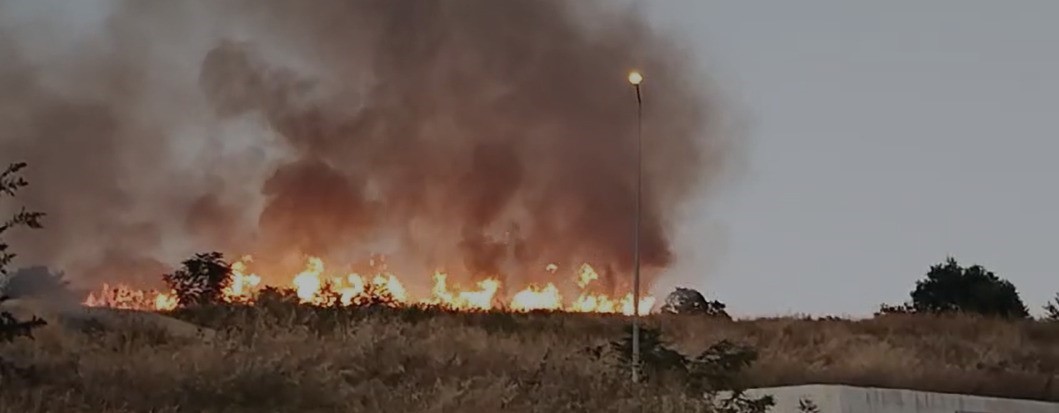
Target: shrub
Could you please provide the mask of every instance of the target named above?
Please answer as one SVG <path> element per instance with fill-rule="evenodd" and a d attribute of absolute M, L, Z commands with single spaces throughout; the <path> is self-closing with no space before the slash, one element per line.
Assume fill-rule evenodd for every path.
<path fill-rule="evenodd" d="M 739 376 L 757 360 L 757 352 L 751 347 L 736 344 L 725 339 L 713 344 L 696 357 L 690 358 L 669 347 L 662 341 L 660 330 L 645 327 L 640 333 L 640 370 L 645 381 L 655 380 L 661 385 L 668 385 L 665 381 L 674 380 L 684 387 L 685 392 L 692 397 L 704 397 L 704 401 L 710 405 L 711 411 L 726 413 L 764 413 L 775 404 L 771 396 L 752 397 L 745 392 L 746 388 L 739 383 Z M 619 368 L 628 369 L 632 364 L 632 335 L 630 327 L 623 338 L 611 343 L 611 350 L 617 355 Z"/>
<path fill-rule="evenodd" d="M 924 279 L 916 282 L 914 290 L 910 294 L 912 302 L 899 306 L 882 305 L 881 314 L 902 313 L 930 313 L 934 314 L 955 313 L 968 313 L 1000 318 L 1027 318 L 1029 314 L 1014 285 L 1008 281 L 1000 278 L 980 265 L 961 267 L 954 258 L 949 257 L 944 263 L 932 266 Z"/>
<path fill-rule="evenodd" d="M 662 312 L 677 314 L 683 314 L 715 316 L 725 318 L 730 318 L 725 310 L 726 305 L 718 301 L 707 301 L 701 293 L 693 289 L 687 288 L 677 287 L 675 291 L 671 293 L 666 297 L 665 302 L 661 309 Z"/>
<path fill-rule="evenodd" d="M 1049 321 L 1059 321 L 1059 293 L 1057 293 L 1053 300 L 1049 302 L 1043 307 L 1045 311 L 1045 319 Z"/>
<path fill-rule="evenodd" d="M 223 254 L 215 252 L 200 253 L 182 263 L 182 267 L 173 273 L 163 275 L 163 279 L 169 288 L 173 290 L 181 306 L 214 304 L 223 302 L 223 292 L 230 284 L 232 280 L 232 269 L 230 264 L 223 259 Z"/>

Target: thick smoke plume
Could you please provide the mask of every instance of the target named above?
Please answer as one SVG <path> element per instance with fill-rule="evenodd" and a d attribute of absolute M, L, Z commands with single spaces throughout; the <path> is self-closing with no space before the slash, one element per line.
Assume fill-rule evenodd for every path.
<path fill-rule="evenodd" d="M 25 203 L 48 213 L 47 229 L 18 243 L 24 259 L 63 267 L 73 279 L 155 279 L 167 266 L 194 251 L 216 249 L 232 254 L 252 253 L 264 266 L 289 267 L 307 253 L 351 264 L 383 252 L 396 269 L 420 272 L 440 267 L 464 276 L 502 275 L 514 281 L 541 280 L 547 263 L 593 263 L 614 289 L 625 288 L 618 279 L 630 271 L 636 182 L 636 99 L 624 76 L 633 67 L 645 72 L 644 140 L 643 263 L 653 275 L 674 261 L 670 237 L 677 208 L 719 174 L 729 143 L 715 131 L 712 107 L 695 66 L 672 39 L 652 31 L 636 12 L 605 2 L 514 0 L 423 1 L 419 0 L 310 1 L 192 0 L 178 2 L 146 0 L 77 2 L 0 0 L 0 152 L 5 160 L 30 162 Z"/>

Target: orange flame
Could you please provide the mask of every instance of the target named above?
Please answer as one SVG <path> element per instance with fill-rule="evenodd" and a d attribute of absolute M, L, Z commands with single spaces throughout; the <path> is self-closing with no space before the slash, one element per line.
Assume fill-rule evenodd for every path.
<path fill-rule="evenodd" d="M 449 290 L 447 284 L 447 274 L 439 271 L 434 274 L 434 284 L 431 298 L 419 301 L 427 305 L 435 305 L 458 310 L 488 310 L 494 306 L 494 297 L 501 285 L 497 279 L 485 279 L 477 283 L 478 290 L 458 291 L 454 293 Z"/>
<path fill-rule="evenodd" d="M 226 301 L 231 302 L 249 302 L 252 298 L 255 289 L 261 282 L 261 277 L 255 274 L 246 274 L 248 263 L 252 262 L 252 257 L 248 255 L 243 257 L 241 260 L 232 264 L 232 280 L 228 287 L 223 291 L 223 295 Z"/>
<path fill-rule="evenodd" d="M 631 293 L 619 298 L 592 291 L 594 284 L 600 277 L 589 264 L 582 264 L 577 270 L 572 284 L 580 291 L 576 298 L 566 304 L 557 284 L 531 285 L 514 292 L 506 302 L 499 294 L 503 286 L 499 278 L 489 278 L 475 282 L 475 289 L 449 285 L 447 273 L 438 270 L 433 276 L 434 284 L 429 297 L 413 299 L 397 276 L 386 271 L 384 264 L 376 265 L 376 260 L 372 259 L 373 274 L 368 276 L 352 273 L 342 276 L 330 276 L 326 274 L 323 260 L 317 257 L 307 257 L 305 269 L 291 278 L 290 285 L 301 303 L 317 305 L 341 304 L 345 306 L 364 303 L 374 298 L 395 306 L 418 304 L 438 306 L 455 310 L 471 311 L 504 308 L 514 311 L 546 310 L 591 313 L 633 314 L 633 298 Z M 100 290 L 89 295 L 83 303 L 87 306 L 148 310 L 172 310 L 179 305 L 175 292 L 165 292 L 138 290 L 122 285 L 112 286 L 105 284 Z M 263 278 L 248 271 L 253 257 L 247 256 L 232 264 L 232 280 L 221 296 L 226 302 L 253 304 Z M 648 314 L 656 301 L 652 296 L 641 297 L 639 314 Z M 546 265 L 545 271 L 555 275 L 560 269 L 555 263 Z"/>
<path fill-rule="evenodd" d="M 562 307 L 562 298 L 556 286 L 549 282 L 545 287 L 542 288 L 532 285 L 515 294 L 512 298 L 510 305 L 511 309 L 518 311 L 547 310 L 560 310 Z"/>

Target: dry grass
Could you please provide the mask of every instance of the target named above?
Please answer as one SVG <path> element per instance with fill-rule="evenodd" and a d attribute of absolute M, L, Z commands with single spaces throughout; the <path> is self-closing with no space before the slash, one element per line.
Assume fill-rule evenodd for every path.
<path fill-rule="evenodd" d="M 764 319 L 737 322 L 705 321 L 672 318 L 658 321 L 678 348 L 693 351 L 719 339 L 731 339 L 754 346 L 760 353 L 760 360 L 748 373 L 748 381 L 755 387 L 796 384 L 841 384 L 1059 401 L 1059 323 L 1027 321 L 1009 321 L 968 317 L 940 317 L 897 315 L 862 321 L 783 319 Z"/>
<path fill-rule="evenodd" d="M 415 311 L 358 312 L 276 306 L 263 308 L 213 308 L 179 313 L 174 316 L 220 329 L 213 342 L 176 338 L 144 325 L 131 325 L 116 331 L 71 332 L 53 327 L 33 340 L 0 346 L 0 353 L 36 366 L 36 381 L 10 380 L 0 383 L 0 412 L 288 411 L 473 412 L 640 411 L 664 412 L 705 411 L 704 405 L 685 396 L 676 384 L 659 381 L 637 389 L 629 386 L 625 370 L 584 350 L 621 338 L 625 321 L 620 318 L 570 315 L 452 314 Z M 987 320 L 895 317 L 860 322 L 777 319 L 733 322 L 687 317 L 654 317 L 648 322 L 664 331 L 675 347 L 691 355 L 724 338 L 758 347 L 762 357 L 745 378 L 746 384 L 843 383 L 1059 400 L 1059 386 L 1052 381 L 1059 366 L 1059 324 Z"/>
<path fill-rule="evenodd" d="M 43 331 L 34 342 L 23 340 L 5 348 L 5 354 L 36 366 L 37 382 L 9 382 L 0 384 L 0 412 L 54 411 L 59 412 L 226 411 L 266 412 L 271 411 L 476 412 L 637 411 L 637 395 L 651 411 L 702 411 L 700 402 L 686 398 L 677 387 L 652 386 L 638 394 L 626 383 L 627 375 L 583 350 L 621 334 L 618 322 L 547 316 L 475 315 L 428 314 L 411 311 L 386 311 L 370 315 L 339 311 L 287 307 L 271 311 L 263 309 L 212 309 L 178 315 L 223 329 L 212 342 L 175 338 L 145 325 L 130 325 L 117 331 L 72 333 Z"/>

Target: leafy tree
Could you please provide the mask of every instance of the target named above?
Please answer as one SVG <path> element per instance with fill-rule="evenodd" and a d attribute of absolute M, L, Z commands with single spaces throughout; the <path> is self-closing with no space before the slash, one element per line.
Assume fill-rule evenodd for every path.
<path fill-rule="evenodd" d="M 1045 319 L 1051 321 L 1059 321 L 1059 293 L 1057 293 L 1053 300 L 1047 303 L 1044 307 L 1045 313 L 1046 311 Z"/>
<path fill-rule="evenodd" d="M 726 305 L 718 301 L 707 301 L 701 293 L 693 289 L 687 288 L 677 287 L 675 291 L 671 293 L 666 297 L 665 302 L 661 309 L 662 312 L 677 314 L 692 314 L 713 316 L 727 318 L 731 318 L 725 311 Z"/>
<path fill-rule="evenodd" d="M 1014 285 L 1008 281 L 1000 278 L 980 265 L 961 267 L 954 258 L 950 257 L 943 263 L 932 266 L 925 279 L 916 282 L 915 289 L 910 293 L 912 302 L 902 307 L 890 307 L 890 309 L 899 309 L 903 312 L 926 313 L 971 313 L 989 316 L 1009 318 L 1027 318 L 1029 314 Z"/>
<path fill-rule="evenodd" d="M 0 224 L 0 275 L 7 275 L 6 267 L 17 255 L 8 251 L 9 245 L 2 238 L 3 234 L 9 230 L 19 227 L 27 227 L 33 229 L 43 228 L 39 220 L 45 215 L 39 212 L 29 212 L 23 207 L 9 219 Z M 7 167 L 0 175 L 0 196 L 15 196 L 18 190 L 28 185 L 28 182 L 18 173 L 28 165 L 24 163 L 16 163 Z"/>
<path fill-rule="evenodd" d="M 19 227 L 27 227 L 33 229 L 43 228 L 39 220 L 45 215 L 39 212 L 29 212 L 24 208 L 22 208 L 10 218 L 0 224 L 0 291 L 6 291 L 8 277 L 6 267 L 17 255 L 9 251 L 9 245 L 2 238 L 3 234 L 9 230 Z M 35 317 L 28 321 L 17 320 L 11 313 L 5 311 L 0 313 L 0 342 L 8 342 L 20 337 L 30 337 L 33 329 L 46 325 L 45 321 Z M 19 175 L 19 171 L 26 167 L 26 163 L 16 163 L 7 167 L 0 175 L 0 196 L 14 196 L 18 190 L 28 185 L 27 181 Z M 0 358 L 0 374 L 17 373 L 22 373 L 23 370 Z M 9 299 L 5 294 L 0 294 L 0 303 Z"/>
<path fill-rule="evenodd" d="M 173 273 L 163 275 L 163 279 L 169 288 L 174 291 L 180 305 L 184 306 L 195 305 L 215 304 L 223 301 L 223 292 L 230 284 L 232 280 L 232 269 L 230 264 L 223 259 L 223 254 L 215 252 L 200 253 L 182 263 L 182 267 Z"/>

